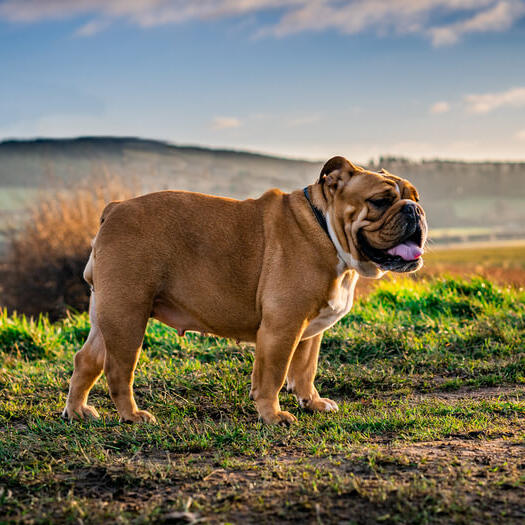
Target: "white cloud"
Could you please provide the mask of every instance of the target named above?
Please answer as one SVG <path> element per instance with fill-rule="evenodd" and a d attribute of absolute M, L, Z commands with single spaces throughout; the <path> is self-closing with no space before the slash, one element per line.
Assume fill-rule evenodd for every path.
<path fill-rule="evenodd" d="M 238 118 L 234 117 L 221 116 L 217 116 L 212 119 L 211 125 L 212 129 L 226 129 L 237 128 L 242 126 L 242 122 Z"/>
<path fill-rule="evenodd" d="M 518 19 L 519 11 L 517 7 L 525 5 L 524 0 L 508 0 L 504 2 L 500 0 L 358 0 L 343 2 L 331 0 L 314 2 L 303 2 L 302 6 L 288 10 L 275 26 L 264 29 L 261 33 L 282 36 L 308 30 L 315 31 L 334 29 L 346 34 L 355 34 L 365 32 L 371 32 L 379 35 L 392 34 L 422 34 L 430 38 L 435 45 L 439 40 L 431 33 L 437 29 L 452 32 L 449 26 L 433 29 L 432 20 L 436 14 L 456 15 L 462 18 L 461 24 L 467 22 L 471 32 L 475 30 L 481 31 L 484 23 L 488 30 L 495 30 L 494 25 L 482 19 L 477 21 L 478 15 L 483 15 L 487 18 L 495 17 L 499 14 L 503 18 L 499 11 L 494 15 L 485 13 L 502 4 L 512 4 L 508 11 Z M 469 32 L 466 28 L 463 32 Z"/>
<path fill-rule="evenodd" d="M 86 10 L 91 2 L 81 1 L 67 5 L 59 0 L 47 2 L 38 2 L 22 0 L 6 0 L 0 3 L 0 17 L 5 20 L 12 22 L 34 22 L 46 19 L 66 18 L 77 14 Z"/>
<path fill-rule="evenodd" d="M 444 101 L 439 101 L 434 104 L 430 107 L 429 112 L 432 114 L 441 114 L 446 113 L 450 111 L 450 105 L 448 102 Z"/>
<path fill-rule="evenodd" d="M 516 87 L 503 92 L 480 94 L 467 94 L 464 98 L 468 112 L 476 114 L 486 114 L 502 107 L 525 107 L 525 87 Z"/>
<path fill-rule="evenodd" d="M 103 30 L 110 25 L 109 20 L 101 20 L 95 19 L 88 22 L 79 28 L 75 32 L 75 36 L 88 37 L 93 35 Z"/>
<path fill-rule="evenodd" d="M 525 4 L 520 0 L 505 0 L 497 2 L 492 6 L 476 13 L 469 18 L 444 26 L 430 28 L 428 32 L 433 42 L 434 46 L 454 45 L 464 34 L 479 32 L 500 32 L 506 30 L 512 26 L 519 18 L 525 14 Z"/>
<path fill-rule="evenodd" d="M 523 129 L 516 132 L 515 137 L 517 139 L 523 141 L 525 141 L 525 129 Z"/>
<path fill-rule="evenodd" d="M 0 18 L 12 22 L 35 22 L 47 19 L 59 19 L 90 15 L 95 19 L 78 30 L 77 34 L 87 36 L 103 29 L 112 21 L 123 20 L 141 27 L 148 27 L 197 20 L 254 15 L 271 9 L 279 16 L 276 23 L 261 30 L 260 35 L 284 36 L 304 31 L 334 30 L 346 34 L 370 32 L 380 35 L 391 34 L 420 34 L 430 38 L 433 44 L 437 46 L 456 43 L 464 34 L 477 32 L 500 31 L 507 29 L 525 15 L 525 0 L 309 0 L 76 0 L 0 0 Z M 460 18 L 447 25 L 436 27 L 433 22 L 437 16 Z"/>
<path fill-rule="evenodd" d="M 143 27 L 149 27 L 172 23 L 179 23 L 191 20 L 229 17 L 251 13 L 266 9 L 279 8 L 303 3 L 305 0 L 201 0 L 197 1 L 185 0 L 35 0 L 0 0 L 0 18 L 13 22 L 35 22 L 48 19 L 60 19 L 89 14 L 101 17 L 115 19 L 124 19 L 136 25 Z"/>

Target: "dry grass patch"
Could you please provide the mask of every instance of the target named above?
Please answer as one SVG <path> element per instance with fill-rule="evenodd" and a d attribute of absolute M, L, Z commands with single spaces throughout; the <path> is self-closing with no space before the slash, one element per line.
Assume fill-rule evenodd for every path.
<path fill-rule="evenodd" d="M 107 202 L 132 197 L 137 191 L 119 179 L 113 178 L 89 182 L 70 190 L 59 191 L 53 194 L 47 193 L 29 209 L 28 217 L 22 226 L 7 228 L 6 237 L 7 251 L 0 270 L 1 287 L 0 292 L 1 303 L 10 310 L 35 316 L 45 313 L 53 320 L 63 317 L 68 309 L 84 311 L 89 303 L 88 287 L 81 277 L 90 252 L 90 244 L 98 228 L 100 215 Z"/>

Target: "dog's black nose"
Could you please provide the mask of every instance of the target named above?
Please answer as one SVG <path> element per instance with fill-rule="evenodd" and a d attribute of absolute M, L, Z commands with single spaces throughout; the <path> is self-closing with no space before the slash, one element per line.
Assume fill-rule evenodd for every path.
<path fill-rule="evenodd" d="M 408 203 L 403 206 L 401 211 L 408 216 L 414 218 L 414 219 L 420 216 L 421 212 L 419 208 L 416 204 Z"/>

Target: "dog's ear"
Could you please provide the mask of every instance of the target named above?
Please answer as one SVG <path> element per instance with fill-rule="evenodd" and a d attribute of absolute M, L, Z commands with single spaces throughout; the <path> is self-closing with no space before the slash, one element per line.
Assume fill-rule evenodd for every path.
<path fill-rule="evenodd" d="M 319 184 L 326 181 L 327 183 L 334 182 L 334 178 L 328 176 L 334 172 L 342 172 L 353 173 L 359 170 L 358 168 L 345 158 L 341 156 L 335 156 L 328 160 L 323 167 L 320 174 L 318 181 Z"/>

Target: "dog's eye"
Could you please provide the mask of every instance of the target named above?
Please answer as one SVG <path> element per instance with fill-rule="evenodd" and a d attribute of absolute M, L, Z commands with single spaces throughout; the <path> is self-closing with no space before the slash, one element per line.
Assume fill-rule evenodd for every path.
<path fill-rule="evenodd" d="M 387 206 L 392 202 L 389 198 L 381 198 L 379 199 L 369 199 L 369 201 L 374 207 L 379 208 L 383 208 Z"/>

